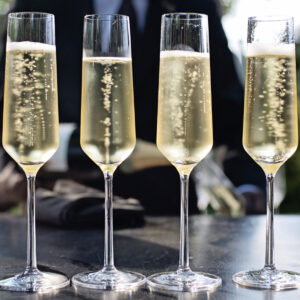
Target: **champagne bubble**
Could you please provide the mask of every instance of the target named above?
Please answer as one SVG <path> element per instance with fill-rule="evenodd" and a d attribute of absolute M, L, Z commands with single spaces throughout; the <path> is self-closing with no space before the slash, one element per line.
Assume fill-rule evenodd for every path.
<path fill-rule="evenodd" d="M 295 128 L 297 128 L 296 120 L 293 111 L 296 107 L 296 102 L 293 90 L 293 86 L 288 83 L 294 82 L 295 78 L 294 68 L 295 64 L 294 56 L 276 55 L 271 54 L 265 55 L 247 56 L 246 86 L 245 107 L 244 146 L 248 153 L 260 164 L 275 164 L 284 162 L 295 151 L 297 144 L 297 134 Z M 256 135 L 257 130 L 262 134 Z M 255 100 L 260 99 L 260 101 Z"/>

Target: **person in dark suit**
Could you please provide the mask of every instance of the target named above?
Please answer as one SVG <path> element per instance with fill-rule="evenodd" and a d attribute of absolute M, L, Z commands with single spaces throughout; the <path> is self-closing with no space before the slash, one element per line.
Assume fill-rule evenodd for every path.
<path fill-rule="evenodd" d="M 87 14 L 107 12 L 128 14 L 131 20 L 132 50 L 137 138 L 148 142 L 155 143 L 156 137 L 156 126 L 158 82 L 161 14 L 178 11 L 203 13 L 209 16 L 212 94 L 213 112 L 214 146 L 225 145 L 230 149 L 234 149 L 236 153 L 234 158 L 225 162 L 225 171 L 235 185 L 251 184 L 264 187 L 264 177 L 244 153 L 241 146 L 243 106 L 243 90 L 234 67 L 233 58 L 227 44 L 227 40 L 220 21 L 220 17 L 214 0 L 188 0 L 184 1 L 176 0 L 121 0 L 117 1 L 91 0 L 80 0 L 76 1 L 66 0 L 17 0 L 13 11 L 36 11 L 54 13 L 56 23 L 56 34 L 59 106 L 60 122 L 76 123 L 78 128 L 80 120 L 81 69 L 82 49 L 83 17 Z M 161 163 L 126 174 L 120 171 L 116 173 L 115 184 L 115 193 L 125 197 L 134 197 L 139 198 L 149 213 L 158 213 L 179 214 L 179 181 L 178 174 L 174 167 Z M 78 130 L 74 130 L 70 141 L 68 159 L 69 170 L 80 172 L 84 169 L 95 170 L 95 166 L 84 154 L 79 145 Z M 190 206 L 192 212 L 197 212 L 195 186 L 190 184 Z M 91 172 L 99 175 L 81 181 L 89 185 L 100 186 L 99 180 L 102 172 Z"/>

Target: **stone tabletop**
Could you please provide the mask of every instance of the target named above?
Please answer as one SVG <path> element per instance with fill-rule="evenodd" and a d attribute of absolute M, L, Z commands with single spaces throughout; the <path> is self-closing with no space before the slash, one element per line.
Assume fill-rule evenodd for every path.
<path fill-rule="evenodd" d="M 232 274 L 238 271 L 262 267 L 264 262 L 265 238 L 265 216 L 250 216 L 236 219 L 223 217 L 196 215 L 190 217 L 190 263 L 193 270 L 202 271 L 219 275 L 223 280 L 222 286 L 213 293 L 177 293 L 149 291 L 145 286 L 131 293 L 117 292 L 105 292 L 82 289 L 76 290 L 72 287 L 65 288 L 53 294 L 38 294 L 0 291 L 0 300 L 16 299 L 45 300 L 51 299 L 60 300 L 79 300 L 98 299 L 112 300 L 135 299 L 141 300 L 145 299 L 166 300 L 176 299 L 189 300 L 203 299 L 216 300 L 300 300 L 300 290 L 280 291 L 268 291 L 249 289 L 238 287 L 231 282 Z M 118 268 L 140 272 L 148 276 L 156 272 L 176 270 L 178 262 L 179 232 L 179 218 L 173 217 L 147 217 L 146 226 L 142 228 L 115 230 L 115 263 Z M 100 269 L 103 261 L 103 231 L 98 229 L 85 229 L 79 230 L 54 228 L 38 224 L 37 231 L 37 244 L 38 264 L 63 272 L 70 276 L 82 271 Z M 0 214 L 0 276 L 17 273 L 23 271 L 26 259 L 26 223 L 24 218 Z M 275 217 L 275 263 L 278 268 L 292 270 L 300 272 L 300 216 L 284 216 L 280 215 Z"/>

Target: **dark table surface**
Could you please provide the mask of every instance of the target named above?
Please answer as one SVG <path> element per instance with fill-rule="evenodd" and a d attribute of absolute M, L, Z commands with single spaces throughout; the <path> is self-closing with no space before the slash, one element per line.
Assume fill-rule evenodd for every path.
<path fill-rule="evenodd" d="M 76 290 L 72 287 L 65 288 L 54 294 L 37 294 L 0 291 L 0 300 L 18 299 L 43 300 L 53 299 L 70 300 L 105 299 L 109 300 L 130 299 L 176 299 L 193 300 L 198 299 L 221 300 L 246 300 L 250 299 L 261 300 L 287 300 L 300 299 L 300 290 L 278 291 L 267 291 L 241 288 L 234 285 L 231 279 L 233 273 L 250 268 L 261 268 L 264 262 L 265 236 L 265 216 L 255 216 L 236 219 L 208 216 L 191 216 L 190 221 L 190 261 L 192 269 L 216 274 L 222 277 L 223 283 L 219 289 L 212 293 L 165 293 L 149 292 L 146 287 L 142 287 L 136 291 L 129 293 Z M 148 275 L 158 272 L 177 269 L 178 259 L 179 233 L 179 219 L 174 217 L 152 217 L 147 219 L 147 225 L 142 228 L 121 230 L 115 231 L 115 261 L 118 268 L 137 271 Z M 88 230 L 66 230 L 48 227 L 38 224 L 37 235 L 38 263 L 63 272 L 70 276 L 85 270 L 96 270 L 100 268 L 103 261 L 103 231 L 98 229 Z M 24 218 L 0 215 L 0 276 L 23 271 L 26 257 L 26 226 Z M 278 268 L 300 271 L 300 216 L 275 216 L 275 261 Z"/>

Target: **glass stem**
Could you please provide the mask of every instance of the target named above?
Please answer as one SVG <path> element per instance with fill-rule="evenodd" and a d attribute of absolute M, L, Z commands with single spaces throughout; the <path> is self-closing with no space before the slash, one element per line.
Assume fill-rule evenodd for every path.
<path fill-rule="evenodd" d="M 35 273 L 37 270 L 36 246 L 36 228 L 35 205 L 35 182 L 36 176 L 34 175 L 28 175 L 27 178 L 27 264 L 25 272 L 25 274 Z"/>
<path fill-rule="evenodd" d="M 114 265 L 114 261 L 113 238 L 113 191 L 112 193 L 113 185 L 113 176 L 114 175 L 109 172 L 105 172 L 104 174 L 105 184 L 105 237 L 104 244 L 105 242 L 104 249 L 104 269 L 109 270 L 107 271 L 113 270 L 115 269 Z"/>
<path fill-rule="evenodd" d="M 274 216 L 274 174 L 267 174 L 266 177 L 267 187 L 266 191 L 267 199 L 267 211 L 266 232 L 266 246 L 265 261 L 265 265 L 264 267 L 268 269 L 274 269 L 275 267 L 273 258 L 274 250 L 274 228 L 273 224 Z"/>
<path fill-rule="evenodd" d="M 189 179 L 189 175 L 185 174 L 180 174 L 181 188 L 181 201 L 180 224 L 180 244 L 179 263 L 179 267 L 178 271 L 186 271 L 190 270 L 189 263 L 189 251 L 188 218 L 188 197 Z"/>

